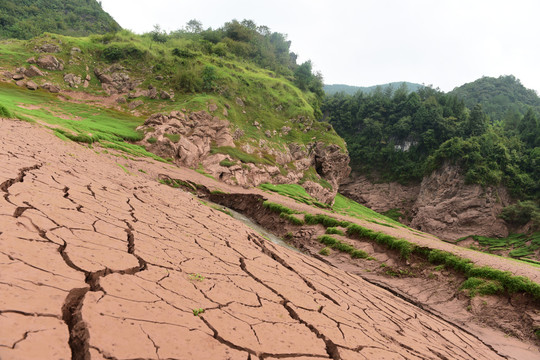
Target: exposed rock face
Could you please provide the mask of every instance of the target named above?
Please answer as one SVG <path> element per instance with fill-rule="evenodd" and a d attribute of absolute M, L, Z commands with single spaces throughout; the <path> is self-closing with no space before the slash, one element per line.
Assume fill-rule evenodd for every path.
<path fill-rule="evenodd" d="M 75 87 L 75 88 L 82 83 L 82 77 L 71 73 L 69 74 L 64 75 L 64 81 L 69 84 L 70 87 Z"/>
<path fill-rule="evenodd" d="M 359 203 L 368 207 L 378 212 L 384 212 L 391 209 L 400 209 L 402 213 L 409 213 L 412 209 L 420 191 L 420 184 L 408 185 L 403 185 L 396 182 L 384 183 L 371 182 L 367 177 L 353 173 L 340 187 L 340 193 L 355 200 Z M 400 221 L 407 223 L 406 218 Z"/>
<path fill-rule="evenodd" d="M 64 64 L 54 56 L 50 55 L 43 55 L 45 56 L 40 56 L 36 62 L 38 66 L 47 70 L 60 71 L 64 70 Z"/>
<path fill-rule="evenodd" d="M 277 151 L 265 140 L 261 139 L 257 148 L 247 145 L 243 146 L 242 151 L 262 157 L 266 154 L 274 157 L 278 165 L 295 164 L 285 174 L 277 165 L 241 163 L 224 154 L 212 154 L 211 147 L 236 147 L 234 140 L 241 136 L 242 131 L 237 129 L 232 136 L 229 120 L 222 120 L 204 111 L 195 112 L 190 114 L 175 111 L 168 115 L 154 114 L 139 129 L 145 131 L 146 135 L 142 143 L 152 152 L 162 157 L 175 159 L 182 166 L 196 167 L 200 164 L 214 177 L 230 184 L 236 184 L 248 187 L 268 183 L 286 184 L 299 182 L 310 167 L 314 167 L 322 178 L 331 184 L 332 189 L 325 188 L 315 182 L 306 181 L 304 185 L 309 194 L 322 202 L 331 203 L 336 195 L 339 184 L 350 172 L 348 155 L 342 152 L 338 146 L 312 142 L 306 149 L 297 144 L 290 144 L 288 149 Z M 170 135 L 180 135 L 178 142 L 173 142 Z M 268 130 L 266 136 L 277 136 Z"/>
<path fill-rule="evenodd" d="M 437 235 L 445 239 L 454 239 L 473 234 L 491 237 L 508 237 L 508 230 L 503 220 L 497 217 L 505 206 L 509 205 L 511 200 L 506 191 L 502 188 L 489 187 L 483 188 L 479 185 L 466 185 L 458 167 L 454 166 L 445 166 L 422 180 L 418 197 L 413 209 L 413 218 L 411 226 Z"/>
<path fill-rule="evenodd" d="M 58 93 L 60 92 L 60 88 L 57 86 L 53 84 L 46 82 L 48 83 L 43 84 L 42 87 L 43 88 L 47 90 L 52 93 Z"/>
<path fill-rule="evenodd" d="M 26 84 L 26 87 L 30 90 L 36 90 L 38 89 L 38 85 L 36 83 L 32 81 L 28 81 Z"/>
<path fill-rule="evenodd" d="M 137 86 L 137 82 L 130 79 L 130 76 L 125 72 L 123 67 L 116 64 L 104 69 L 95 68 L 94 73 L 102 85 L 102 87 L 109 95 L 116 94 L 122 94 L 127 93 L 132 90 Z"/>
<path fill-rule="evenodd" d="M 422 183 L 407 186 L 396 183 L 372 183 L 367 178 L 360 176 L 355 176 L 339 189 L 343 194 L 379 212 L 397 208 L 406 215 L 402 222 L 420 230 L 431 233 L 445 240 L 453 240 L 473 234 L 491 237 L 504 237 L 508 235 L 508 229 L 504 221 L 498 217 L 503 208 L 511 203 L 511 198 L 504 188 L 489 187 L 483 188 L 479 185 L 467 185 L 457 166 L 446 165 L 423 179 Z"/>
<path fill-rule="evenodd" d="M 25 68 L 24 74 L 25 76 L 30 77 L 43 76 L 44 74 L 43 72 L 33 65 L 26 69 Z"/>
<path fill-rule="evenodd" d="M 315 259 L 272 244 L 241 223 L 200 203 L 189 194 L 157 183 L 154 178 L 127 174 L 117 166 L 118 159 L 96 154 L 93 150 L 59 140 L 55 136 L 29 124 L 1 120 L 0 146 L 0 217 L 2 226 L 0 234 L 0 358 L 5 359 L 274 359 L 282 358 L 381 359 L 417 358 L 428 359 L 501 360 L 500 355 L 473 335 L 349 273 Z M 132 171 L 142 165 L 150 173 L 169 172 L 175 178 L 182 170 L 146 161 L 139 163 L 125 161 Z"/>
<path fill-rule="evenodd" d="M 39 53 L 57 53 L 61 51 L 60 47 L 56 44 L 48 43 L 46 43 L 34 49 L 34 50 Z"/>

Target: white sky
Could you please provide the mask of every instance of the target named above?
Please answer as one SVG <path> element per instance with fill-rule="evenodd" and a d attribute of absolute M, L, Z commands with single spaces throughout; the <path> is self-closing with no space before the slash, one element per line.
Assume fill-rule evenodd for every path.
<path fill-rule="evenodd" d="M 287 34 L 292 43 L 292 50 L 300 55 L 299 62 L 311 59 L 315 69 L 322 72 L 325 83 L 368 86 L 396 81 L 406 81 L 429 84 L 446 91 L 484 76 L 515 75 L 527 87 L 540 91 L 540 0 L 282 0 L 101 0 L 104 9 L 114 17 L 122 27 L 141 33 L 151 31 L 156 23 L 169 32 L 181 28 L 192 18 L 202 22 L 204 28 L 216 28 L 233 19 L 251 19 L 258 25 L 266 25 L 273 31 Z"/>

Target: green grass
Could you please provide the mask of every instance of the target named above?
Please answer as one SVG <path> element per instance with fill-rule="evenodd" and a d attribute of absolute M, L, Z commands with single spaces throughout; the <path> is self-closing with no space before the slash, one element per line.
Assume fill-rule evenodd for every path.
<path fill-rule="evenodd" d="M 346 234 L 343 231 L 335 227 L 328 227 L 326 230 L 326 234 L 334 234 L 343 236 Z"/>
<path fill-rule="evenodd" d="M 334 204 L 332 208 L 335 212 L 345 215 L 354 217 L 387 226 L 392 225 L 398 227 L 407 227 L 402 224 L 370 209 L 338 193 L 335 199 Z"/>
<path fill-rule="evenodd" d="M 357 249 L 353 246 L 349 244 L 344 243 L 338 240 L 333 237 L 326 235 L 318 237 L 318 241 L 331 248 L 339 251 L 349 253 L 352 258 L 373 259 L 363 250 Z"/>
<path fill-rule="evenodd" d="M 222 166 L 227 167 L 231 167 L 235 165 L 237 165 L 237 163 L 236 161 L 232 161 L 227 159 L 223 159 L 225 160 L 220 161 L 219 165 Z"/>
<path fill-rule="evenodd" d="M 262 205 L 271 211 L 274 212 L 278 214 L 282 214 L 282 213 L 291 215 L 292 214 L 299 213 L 295 211 L 280 204 L 267 201 L 265 201 Z"/>
<path fill-rule="evenodd" d="M 239 160 L 243 163 L 248 163 L 270 165 L 275 165 L 276 163 L 274 158 L 269 155 L 262 157 L 255 154 L 249 154 L 245 152 L 240 149 L 226 146 L 221 147 L 216 147 L 211 149 L 211 154 L 223 154 L 228 155 L 233 158 Z"/>
<path fill-rule="evenodd" d="M 535 232 L 531 234 L 512 234 L 505 238 L 492 238 L 474 235 L 461 238 L 456 241 L 458 243 L 466 239 L 471 238 L 478 243 L 481 251 L 492 253 L 502 251 L 509 251 L 508 256 L 515 258 L 521 258 L 534 260 L 534 256 L 540 248 L 540 232 Z"/>
<path fill-rule="evenodd" d="M 266 183 L 259 185 L 259 188 L 264 190 L 269 191 L 275 192 L 281 195 L 286 196 L 295 200 L 302 203 L 309 205 L 314 205 L 321 208 L 328 208 L 329 206 L 318 201 L 309 195 L 303 187 L 297 184 L 283 184 L 275 185 Z"/>
<path fill-rule="evenodd" d="M 331 253 L 331 249 L 329 247 L 326 247 L 322 248 L 319 252 L 319 254 L 325 256 L 329 256 Z"/>
<path fill-rule="evenodd" d="M 292 224 L 297 226 L 301 226 L 305 224 L 304 220 L 301 219 L 291 214 L 289 214 L 282 212 L 281 214 L 280 212 L 280 217 L 287 220 Z"/>
<path fill-rule="evenodd" d="M 174 143 L 177 143 L 180 139 L 181 135 L 179 134 L 173 134 L 165 133 L 164 136 L 166 137 Z"/>

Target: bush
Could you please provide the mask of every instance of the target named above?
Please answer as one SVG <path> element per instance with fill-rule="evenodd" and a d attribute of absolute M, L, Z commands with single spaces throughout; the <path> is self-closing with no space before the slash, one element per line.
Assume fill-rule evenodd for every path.
<path fill-rule="evenodd" d="M 145 54 L 145 50 L 143 50 L 133 44 L 121 45 L 113 44 L 108 46 L 104 49 L 102 54 L 104 58 L 107 62 L 116 62 L 125 59 L 134 59 L 139 60 L 143 58 Z"/>
<path fill-rule="evenodd" d="M 516 224 L 523 225 L 527 223 L 533 218 L 535 227 L 540 227 L 540 209 L 537 204 L 533 201 L 519 201 L 517 204 L 511 205 L 504 208 L 500 216 L 503 220 Z"/>
<path fill-rule="evenodd" d="M 197 54 L 187 49 L 183 49 L 175 48 L 172 50 L 172 54 L 175 56 L 182 58 L 188 59 L 193 58 L 197 56 Z"/>

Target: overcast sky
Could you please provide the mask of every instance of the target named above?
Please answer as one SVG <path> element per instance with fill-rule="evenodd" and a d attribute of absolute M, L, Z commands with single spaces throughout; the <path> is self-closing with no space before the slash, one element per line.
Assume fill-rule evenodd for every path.
<path fill-rule="evenodd" d="M 540 92 L 540 1 L 534 0 L 285 0 L 101 0 L 104 9 L 114 17 L 122 27 L 141 33 L 151 31 L 156 23 L 169 32 L 181 28 L 192 18 L 202 22 L 204 28 L 216 28 L 233 19 L 251 19 L 258 25 L 266 25 L 273 31 L 287 34 L 292 43 L 292 50 L 300 56 L 299 61 L 312 60 L 315 69 L 322 72 L 325 84 L 341 84 L 368 86 L 396 81 L 407 81 L 432 85 L 446 91 L 484 76 L 515 75 L 527 87 Z"/>

